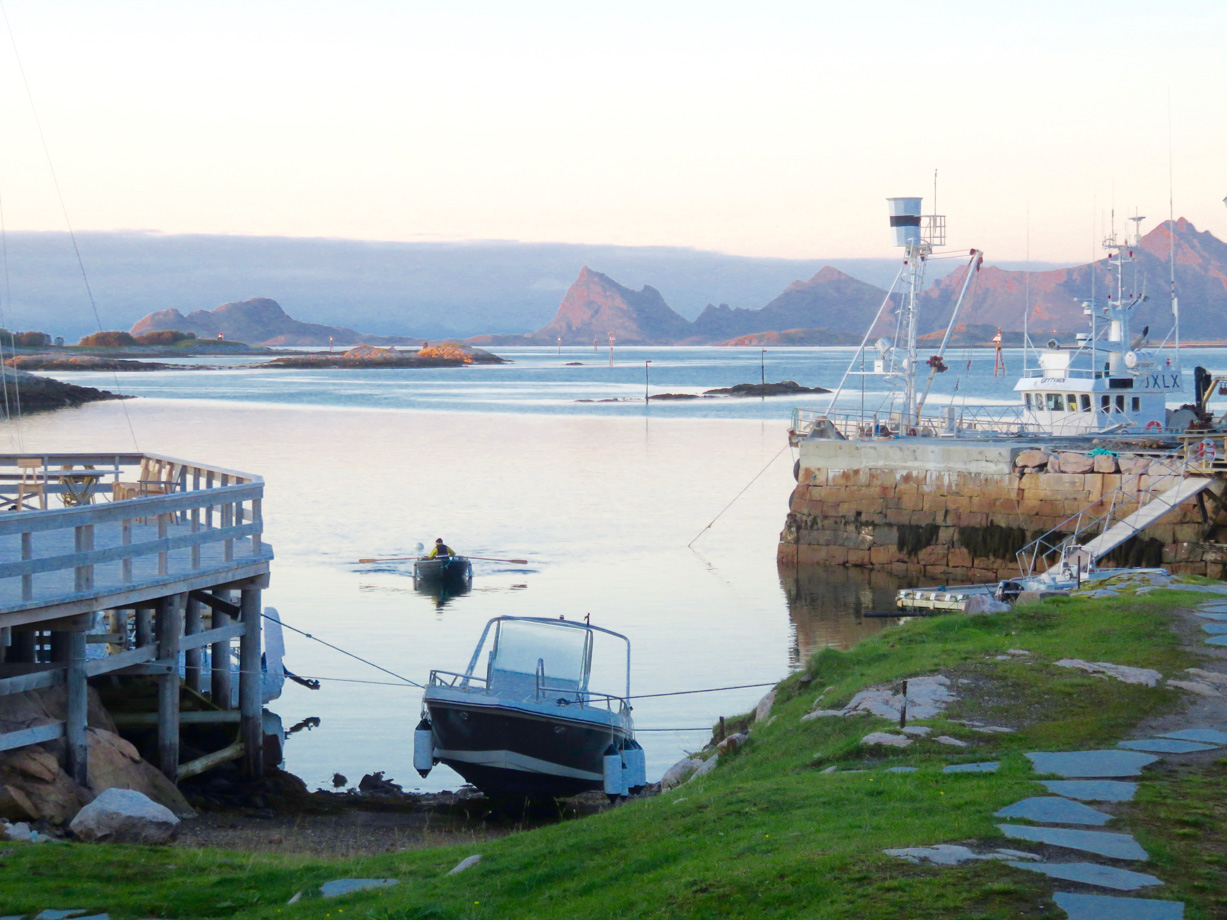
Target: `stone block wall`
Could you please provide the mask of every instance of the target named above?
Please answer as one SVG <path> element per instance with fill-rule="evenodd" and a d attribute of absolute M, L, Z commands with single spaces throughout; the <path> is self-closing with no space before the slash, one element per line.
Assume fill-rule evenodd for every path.
<path fill-rule="evenodd" d="M 1148 457 L 1020 450 L 995 473 L 944 468 L 886 469 L 875 467 L 809 468 L 805 451 L 778 548 L 778 559 L 783 566 L 839 565 L 872 567 L 935 584 L 994 581 L 1020 574 L 1015 553 L 1032 540 L 1052 530 L 1076 531 L 1078 514 L 1088 521 L 1111 511 L 1117 520 L 1137 507 L 1139 501 L 1176 483 L 1180 471 Z M 1227 546 L 1215 541 L 1227 538 L 1227 518 L 1219 516 L 1224 485 L 1220 479 L 1198 498 L 1187 501 L 1108 556 L 1102 566 L 1164 566 L 1174 572 L 1227 578 Z"/>

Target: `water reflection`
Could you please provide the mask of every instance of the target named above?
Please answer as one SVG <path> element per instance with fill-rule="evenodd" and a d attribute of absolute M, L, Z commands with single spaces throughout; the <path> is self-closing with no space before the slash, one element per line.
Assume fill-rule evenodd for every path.
<path fill-rule="evenodd" d="M 417 581 L 414 586 L 415 592 L 419 595 L 430 598 L 433 602 L 436 610 L 442 610 L 447 604 L 455 599 L 469 594 L 472 590 L 472 579 L 467 579 L 458 581 Z"/>
<path fill-rule="evenodd" d="M 839 567 L 807 567 L 800 570 L 780 567 L 779 577 L 785 596 L 792 628 L 790 637 L 789 666 L 792 671 L 800 669 L 814 652 L 827 647 L 847 650 L 863 639 L 897 623 L 897 619 L 867 617 L 865 615 L 893 611 L 896 591 L 906 585 L 904 579 L 886 573 Z"/>

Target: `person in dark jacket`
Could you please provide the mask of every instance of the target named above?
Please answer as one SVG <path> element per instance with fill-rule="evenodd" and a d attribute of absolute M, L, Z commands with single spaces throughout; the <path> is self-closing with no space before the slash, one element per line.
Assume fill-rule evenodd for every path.
<path fill-rule="evenodd" d="M 427 557 L 433 559 L 442 556 L 451 557 L 455 555 L 453 551 L 443 542 L 441 538 L 436 538 L 435 545 Z"/>

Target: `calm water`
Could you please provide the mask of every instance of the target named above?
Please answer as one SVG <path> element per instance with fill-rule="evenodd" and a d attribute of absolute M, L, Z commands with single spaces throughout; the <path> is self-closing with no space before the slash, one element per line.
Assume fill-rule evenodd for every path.
<path fill-rule="evenodd" d="M 786 434 L 792 399 L 642 403 L 646 359 L 652 392 L 688 392 L 760 379 L 759 349 L 616 349 L 613 369 L 604 351 L 516 350 L 515 365 L 427 371 L 168 371 L 118 376 L 118 388 L 145 398 L 37 416 L 4 428 L 10 449 L 121 450 L 137 447 L 258 473 L 266 478 L 265 535 L 277 554 L 265 603 L 277 608 L 286 622 L 421 683 L 432 667 L 462 670 L 487 619 L 497 614 L 584 617 L 632 638 L 632 692 L 646 694 L 776 681 L 820 646 L 846 647 L 889 622 L 860 615 L 890 608 L 895 582 L 837 570 L 781 579 L 774 553 L 793 483 Z M 288 726 L 315 715 L 322 724 L 289 740 L 286 767 L 317 787 L 340 771 L 352 780 L 379 769 L 411 788 L 454 788 L 460 779 L 441 766 L 420 782 L 411 767 L 411 731 L 419 716 L 421 692 L 290 632 L 286 663 L 297 674 L 325 678 L 319 692 L 291 685 L 273 707 Z M 644 699 L 634 709 L 652 779 L 702 741 L 715 718 L 752 708 L 763 689 Z M 528 567 L 477 561 L 472 593 L 443 602 L 413 590 L 409 564 L 357 565 L 358 557 L 409 554 L 438 535 L 468 555 L 528 558 Z M 766 378 L 833 387 L 843 371 L 850 349 L 770 349 L 766 357 Z M 992 355 L 979 351 L 959 389 L 985 402 L 1010 402 L 1010 382 L 991 378 Z M 72 374 L 61 378 L 116 390 L 111 374 Z M 704 528 L 745 487 L 745 491 L 709 531 Z M 619 403 L 575 403 L 584 399 L 625 398 Z M 941 381 L 949 399 L 955 374 Z"/>

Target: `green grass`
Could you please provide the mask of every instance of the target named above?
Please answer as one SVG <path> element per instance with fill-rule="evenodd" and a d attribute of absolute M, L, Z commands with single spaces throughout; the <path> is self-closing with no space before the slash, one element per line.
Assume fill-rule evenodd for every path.
<path fill-rule="evenodd" d="M 666 795 L 633 802 L 598 816 L 485 842 L 329 863 L 304 857 L 95 845 L 8 845 L 0 863 L 0 906 L 8 914 L 54 906 L 109 910 L 111 917 L 399 919 L 714 917 L 990 920 L 1055 914 L 1044 878 L 991 863 L 936 870 L 884 856 L 883 848 L 974 841 L 1000 842 L 992 812 L 1041 789 L 1021 752 L 1112 744 L 1141 719 L 1176 707 L 1179 697 L 1168 689 L 1131 686 L 1052 665 L 1057 658 L 1074 657 L 1154 668 L 1171 677 L 1198 661 L 1180 649 L 1166 610 L 1196 602 L 1171 590 L 1125 600 L 1058 599 L 993 616 L 916 619 L 864 642 L 851 652 L 822 651 L 809 662 L 807 683 L 795 674 L 780 685 L 772 722 L 753 726 L 750 743 L 711 774 Z M 1203 887 L 1222 867 L 1223 847 L 1177 871 L 1209 821 L 1222 840 L 1222 803 L 1227 770 L 1201 777 L 1149 779 L 1138 807 L 1160 876 L 1175 878 L 1193 910 L 1213 917 L 1219 894 Z M 937 672 L 958 680 L 962 701 L 934 724 L 935 732 L 963 739 L 970 747 L 956 750 L 925 738 L 904 750 L 863 749 L 861 736 L 891 726 L 874 716 L 799 721 L 827 685 L 823 707 L 836 707 L 867 686 Z M 396 877 L 399 887 L 326 901 L 310 896 L 288 906 L 291 895 L 339 877 Z M 1001 760 L 998 774 L 941 774 L 945 763 Z M 972 719 L 1015 728 L 1012 734 L 980 734 L 950 719 Z M 455 878 L 444 873 L 474 851 L 483 855 L 482 864 Z M 1027 661 L 995 659 L 1011 648 L 1031 651 Z M 914 774 L 889 774 L 884 768 L 905 763 L 919 768 Z M 1189 796 L 1205 800 L 1196 808 L 1182 807 Z"/>

